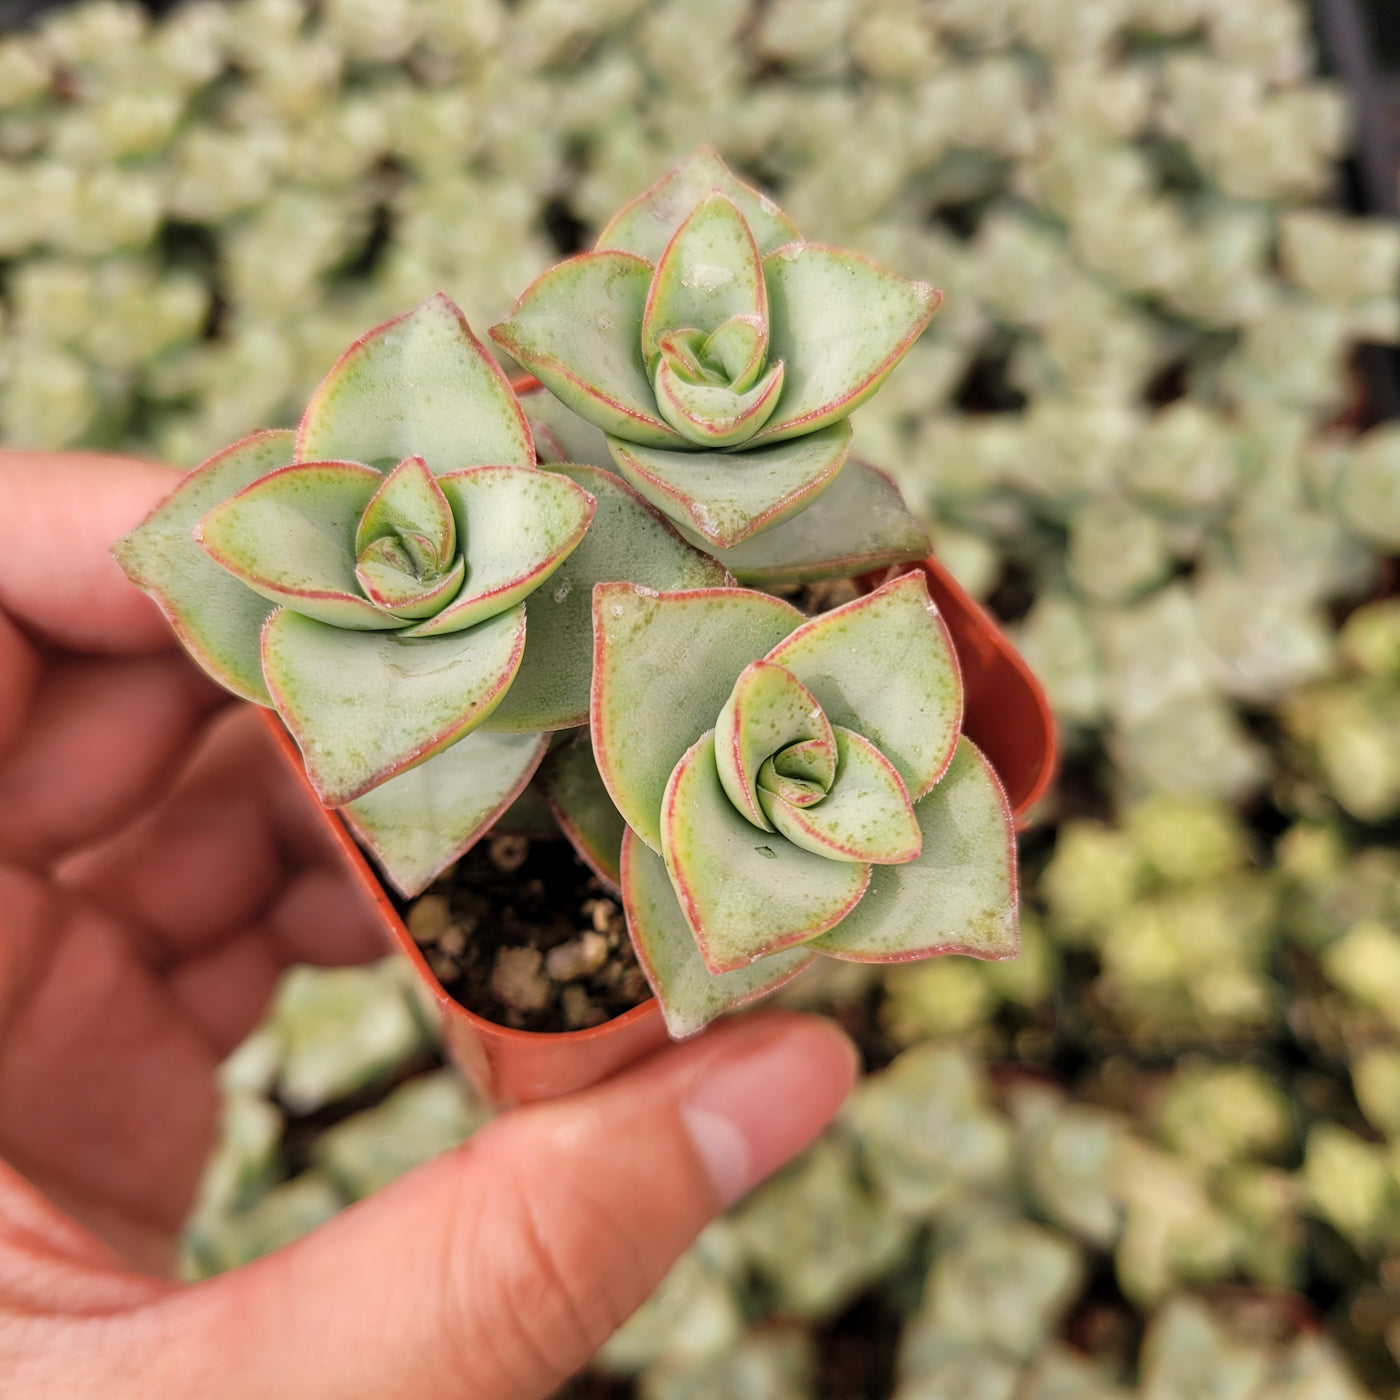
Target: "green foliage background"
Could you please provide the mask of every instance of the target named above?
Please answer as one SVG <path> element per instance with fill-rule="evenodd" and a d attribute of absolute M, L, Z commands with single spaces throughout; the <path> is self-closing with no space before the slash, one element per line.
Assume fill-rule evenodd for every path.
<path fill-rule="evenodd" d="M 0 42 L 0 440 L 19 446 L 93 445 L 190 464 L 249 429 L 287 423 L 341 348 L 364 328 L 445 288 L 479 327 L 502 315 L 529 279 L 699 141 L 772 190 L 809 237 L 852 245 L 946 291 L 935 326 L 856 423 L 858 451 L 896 473 L 954 572 L 1003 616 L 1048 686 L 1064 731 L 1064 777 L 1025 839 L 1027 951 L 1012 965 L 945 959 L 884 974 L 852 966 L 799 985 L 787 999 L 834 1010 L 860 1037 L 877 1072 L 809 1157 L 714 1228 L 607 1351 L 586 1392 L 678 1397 L 1105 1397 L 1336 1400 L 1400 1386 L 1400 601 L 1387 597 L 1400 538 L 1400 429 L 1372 427 L 1352 348 L 1400 336 L 1400 230 L 1338 213 L 1336 163 L 1351 141 L 1345 96 L 1317 78 L 1306 10 L 1295 0 L 775 0 L 239 0 L 181 5 L 157 25 L 124 3 L 83 4 Z M 229 1065 L 226 1135 L 190 1235 L 191 1272 L 222 1268 L 276 1245 L 478 1125 L 485 1116 L 443 1072 L 396 968 L 291 976 L 265 1026 Z"/>

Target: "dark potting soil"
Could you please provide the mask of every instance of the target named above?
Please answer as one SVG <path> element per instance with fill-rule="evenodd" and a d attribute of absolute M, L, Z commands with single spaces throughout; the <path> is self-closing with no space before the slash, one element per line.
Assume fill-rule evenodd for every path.
<path fill-rule="evenodd" d="M 564 838 L 532 839 L 517 834 L 485 837 L 402 913 L 410 932 L 447 993 L 474 1013 L 499 1024 L 527 1031 L 558 1032 L 588 1028 L 619 1015 L 647 999 L 651 993 L 632 950 L 618 898 L 580 861 Z"/>

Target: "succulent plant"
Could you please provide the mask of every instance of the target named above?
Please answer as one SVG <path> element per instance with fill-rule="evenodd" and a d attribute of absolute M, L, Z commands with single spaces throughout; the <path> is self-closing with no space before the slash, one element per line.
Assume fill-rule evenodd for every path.
<path fill-rule="evenodd" d="M 927 325 L 941 297 L 931 286 L 901 278 L 858 254 L 804 241 L 773 202 L 735 177 L 714 152 L 703 148 L 621 210 L 603 229 L 594 248 L 543 273 L 520 297 L 510 318 L 492 328 L 492 337 L 573 411 L 602 430 L 619 471 L 688 534 L 723 552 L 734 548 L 804 510 L 839 479 L 851 448 L 850 414 L 876 390 Z M 912 559 L 908 513 L 885 509 L 886 549 Z M 842 511 L 878 508 L 879 483 L 858 471 L 845 473 L 845 486 L 861 494 Z M 821 563 L 824 540 L 808 539 L 808 567 Z"/>
<path fill-rule="evenodd" d="M 809 619 L 779 598 L 736 588 L 659 592 L 626 584 L 603 584 L 594 590 L 595 657 L 591 725 L 600 778 L 628 826 L 621 843 L 620 881 L 631 935 L 674 1037 L 692 1034 L 715 1016 L 782 984 L 820 953 L 853 961 L 894 962 L 948 951 L 1004 959 L 1017 949 L 1016 872 L 1010 812 L 998 779 L 981 753 L 961 733 L 963 690 L 955 653 L 921 571 L 913 571 L 842 607 Z"/>
<path fill-rule="evenodd" d="M 239 696 L 276 709 L 300 747 L 311 783 L 324 804 L 339 808 L 403 893 L 415 893 L 478 837 L 519 795 L 547 750 L 548 732 L 585 722 L 591 659 L 588 596 L 597 579 L 627 578 L 660 587 L 724 582 L 724 569 L 689 546 L 624 484 L 596 468 L 557 463 L 540 470 L 530 429 L 504 375 L 449 300 L 440 295 L 365 335 L 343 355 L 314 395 L 297 430 L 255 433 L 204 463 L 114 549 L 127 574 L 154 596 L 188 649 L 213 677 Z"/>

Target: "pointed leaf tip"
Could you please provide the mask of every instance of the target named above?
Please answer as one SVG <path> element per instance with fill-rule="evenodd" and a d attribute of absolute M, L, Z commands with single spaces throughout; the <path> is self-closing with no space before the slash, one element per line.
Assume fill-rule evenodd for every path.
<path fill-rule="evenodd" d="M 262 477 L 292 462 L 295 435 L 285 429 L 254 434 L 228 447 L 185 476 L 144 521 L 115 544 L 112 552 L 127 575 L 153 598 L 190 654 L 214 680 L 242 698 L 266 706 L 272 703 L 261 673 L 260 636 L 263 624 L 276 605 L 215 563 L 196 542 L 193 532 L 197 522 L 213 509 Z"/>
<path fill-rule="evenodd" d="M 297 460 L 330 459 L 355 460 L 384 470 L 412 455 L 421 456 L 435 475 L 484 462 L 534 466 L 534 446 L 524 415 L 500 366 L 470 330 L 460 310 L 440 292 L 419 307 L 368 332 L 343 354 L 313 395 L 297 433 Z"/>
<path fill-rule="evenodd" d="M 782 359 L 786 366 L 784 391 L 772 416 L 755 437 L 755 443 L 777 441 L 800 436 L 847 416 L 874 393 L 927 326 L 942 296 L 927 284 L 907 280 L 856 253 L 816 244 L 794 244 L 769 254 L 763 263 L 770 301 L 770 360 Z"/>

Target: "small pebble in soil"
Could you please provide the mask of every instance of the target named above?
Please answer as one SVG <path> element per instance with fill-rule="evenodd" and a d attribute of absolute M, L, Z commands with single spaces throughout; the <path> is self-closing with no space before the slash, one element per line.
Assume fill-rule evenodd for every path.
<path fill-rule="evenodd" d="M 549 978 L 558 983 L 566 983 L 591 975 L 600 969 L 608 957 L 609 947 L 606 939 L 597 931 L 589 930 L 576 939 L 559 945 L 550 950 L 545 960 L 545 969 Z"/>
<path fill-rule="evenodd" d="M 524 1013 L 541 1011 L 549 1002 L 554 990 L 550 979 L 542 970 L 543 956 L 538 949 L 525 947 L 503 947 L 497 951 L 491 975 L 491 990 L 503 1004 L 512 1010 Z"/>
<path fill-rule="evenodd" d="M 517 835 L 499 835 L 491 839 L 489 847 L 490 858 L 493 864 L 500 870 L 507 873 L 513 873 L 521 867 L 529 853 L 530 845 L 528 838 Z"/>

